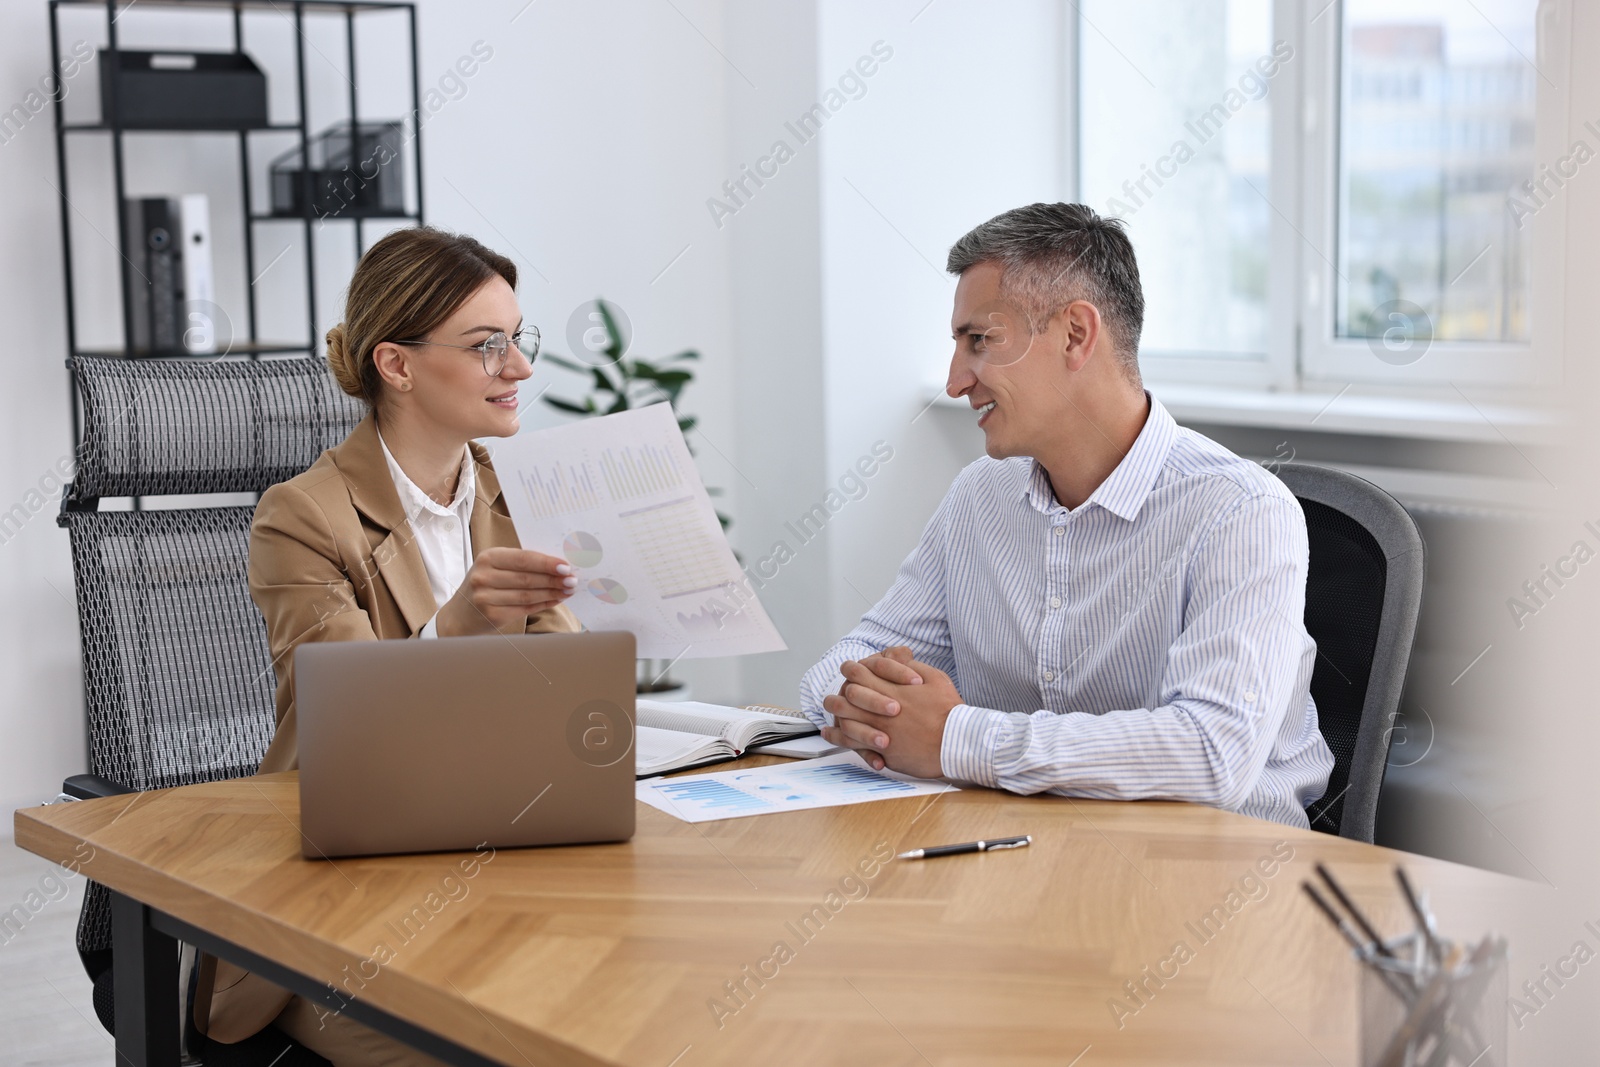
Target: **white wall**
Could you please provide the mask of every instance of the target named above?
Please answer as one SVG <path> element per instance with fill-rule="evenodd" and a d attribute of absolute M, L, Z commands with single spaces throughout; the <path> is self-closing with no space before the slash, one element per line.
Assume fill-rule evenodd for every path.
<path fill-rule="evenodd" d="M 6 324 L 7 387 L 0 390 L 0 513 L 19 503 L 38 512 L 0 547 L 0 802 L 6 808 L 52 796 L 63 774 L 82 769 L 82 718 L 73 588 L 65 533 L 54 526 L 55 502 L 25 496 L 71 447 L 67 403 L 57 200 L 49 182 L 55 182 L 52 118 L 43 110 L 0 148 L 0 320 Z M 9 111 L 50 70 L 45 5 L 8 5 L 0 15 L 0 110 Z"/>
<path fill-rule="evenodd" d="M 823 255 L 828 479 L 834 483 L 880 440 L 894 449 L 894 457 L 869 483 L 866 497 L 844 507 L 828 526 L 833 575 L 828 617 L 840 633 L 883 593 L 957 471 L 983 453 L 974 415 L 927 403 L 946 378 L 951 351 L 950 320 L 954 281 L 943 269 L 949 246 L 972 227 L 1022 203 L 1060 200 L 1065 186 L 1060 6 L 1043 0 L 995 5 L 918 4 L 828 0 L 823 5 L 824 44 L 819 80 L 829 87 L 879 40 L 892 49 L 860 100 L 848 104 L 826 129 L 823 144 Z"/>
<path fill-rule="evenodd" d="M 733 537 L 761 600 L 790 647 L 785 651 L 738 660 L 742 698 L 794 704 L 797 677 L 831 638 L 818 593 L 830 584 L 826 552 L 802 550 L 791 560 L 775 551 L 779 543 L 793 540 L 782 525 L 822 493 L 826 431 L 823 419 L 820 216 L 818 143 L 804 146 L 783 124 L 815 103 L 818 30 L 815 0 L 762 5 L 730 3 L 720 48 L 727 57 L 725 84 L 729 118 L 728 150 L 718 179 L 701 193 L 704 228 L 729 254 L 731 310 L 737 382 L 736 469 L 724 483 L 734 488 L 737 519 Z M 762 167 L 773 175 L 758 187 L 748 178 L 734 215 L 705 208 L 711 198 L 730 204 L 720 184 L 743 177 L 745 166 Z M 795 155 L 783 162 L 760 163 L 781 139 Z"/>

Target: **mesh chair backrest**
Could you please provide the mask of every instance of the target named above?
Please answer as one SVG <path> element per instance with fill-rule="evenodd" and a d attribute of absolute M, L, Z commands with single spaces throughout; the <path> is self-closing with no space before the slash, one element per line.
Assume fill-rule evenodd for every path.
<path fill-rule="evenodd" d="M 71 535 L 83 651 L 91 770 L 124 785 L 144 790 L 253 772 L 274 729 L 274 679 L 262 619 L 249 596 L 246 575 L 251 506 L 121 512 L 68 509 L 63 520 Z M 236 359 L 130 359 L 84 356 L 71 361 L 84 399 L 84 435 L 71 499 L 260 491 L 303 471 L 327 448 L 343 440 L 365 411 L 336 388 L 322 362 L 306 357 L 260 362 Z"/>
<path fill-rule="evenodd" d="M 1350 517 L 1326 505 L 1302 499 L 1310 547 L 1304 624 L 1319 649 L 1310 686 L 1321 731 L 1336 760 L 1323 801 L 1311 806 L 1315 829 L 1339 834 L 1345 795 L 1365 708 L 1371 666 L 1377 642 L 1386 587 L 1387 561 L 1372 535 Z"/>
<path fill-rule="evenodd" d="M 64 523 L 70 534 L 81 633 L 91 772 L 140 791 L 253 774 L 275 730 L 275 677 L 263 620 L 248 593 L 248 540 L 254 505 L 102 512 L 89 509 L 94 498 L 261 491 L 308 468 L 324 450 L 342 441 L 364 414 L 364 407 L 338 390 L 320 361 L 302 358 L 257 362 L 232 359 L 129 359 L 82 357 L 72 361 L 83 399 L 84 438 Z M 92 975 L 109 963 L 110 935 L 108 898 L 102 885 L 90 883 L 78 931 L 78 947 Z"/>
<path fill-rule="evenodd" d="M 262 617 L 249 597 L 246 576 L 249 530 L 254 507 L 237 507 L 68 514 L 82 642 L 91 772 L 140 791 L 253 774 L 273 734 L 275 681 Z"/>
<path fill-rule="evenodd" d="M 362 404 L 339 390 L 320 361 L 304 357 L 257 361 L 238 359 L 132 359 L 80 356 L 71 361 L 83 399 L 84 431 L 74 482 L 75 498 L 257 492 L 306 470 L 323 450 L 342 440 L 365 413 Z"/>

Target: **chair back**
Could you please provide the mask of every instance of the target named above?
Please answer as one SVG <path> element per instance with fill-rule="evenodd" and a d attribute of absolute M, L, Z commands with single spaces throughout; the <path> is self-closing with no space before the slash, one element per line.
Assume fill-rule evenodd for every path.
<path fill-rule="evenodd" d="M 1375 484 L 1341 470 L 1291 462 L 1275 471 L 1301 504 L 1308 532 L 1309 562 L 1304 622 L 1318 649 L 1311 685 L 1321 731 L 1336 760 L 1326 794 L 1306 809 L 1313 829 L 1368 842 L 1373 840 L 1378 802 L 1420 610 L 1424 571 L 1425 547 L 1415 521 L 1398 501 Z"/>
<path fill-rule="evenodd" d="M 74 479 L 64 498 L 59 523 L 69 531 L 81 637 L 90 771 L 133 791 L 161 788 L 253 774 L 275 731 L 275 679 L 263 619 L 249 596 L 246 565 L 254 502 L 184 506 L 186 495 L 255 494 L 308 468 L 325 449 L 341 442 L 364 414 L 364 407 L 338 390 L 321 361 L 306 357 L 261 361 L 234 359 L 78 357 L 69 361 L 82 397 L 83 433 Z M 110 920 L 103 887 L 91 884 L 78 932 L 79 949 L 93 978 L 109 960 Z M 99 510 L 104 498 L 139 498 L 134 510 Z"/>
<path fill-rule="evenodd" d="M 327 448 L 342 441 L 365 411 L 336 387 L 321 362 L 305 357 L 278 360 L 77 358 L 72 360 L 83 403 L 84 437 L 61 519 L 71 538 L 88 715 L 90 771 L 133 789 L 159 788 L 253 773 L 273 734 L 275 681 L 262 618 L 249 597 L 246 572 L 253 503 L 174 508 L 183 502 L 150 498 L 233 493 L 256 494 L 303 471 Z M 98 501 L 110 497 L 141 498 L 138 510 L 100 511 Z"/>

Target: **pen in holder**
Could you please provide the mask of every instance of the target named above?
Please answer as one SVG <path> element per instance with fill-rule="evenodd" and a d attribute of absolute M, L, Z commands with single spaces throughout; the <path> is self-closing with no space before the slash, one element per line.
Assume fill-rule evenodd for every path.
<path fill-rule="evenodd" d="M 1394 939 L 1384 939 L 1324 866 L 1316 868 L 1331 895 L 1345 911 L 1341 913 L 1308 881 L 1302 887 L 1351 946 L 1360 964 L 1361 1067 L 1507 1067 L 1505 1003 L 1508 983 L 1506 941 L 1489 935 L 1473 946 L 1442 939 L 1424 899 L 1418 896 L 1402 869 L 1395 869 L 1402 894 L 1417 924 L 1412 932 Z"/>
<path fill-rule="evenodd" d="M 1358 950 L 1355 954 L 1360 961 L 1361 1067 L 1505 1067 L 1506 1015 L 1504 1010 L 1508 989 L 1505 941 L 1486 937 L 1471 951 L 1451 942 L 1439 942 L 1445 959 L 1435 962 L 1420 937 L 1409 936 L 1388 942 L 1393 958 Z"/>

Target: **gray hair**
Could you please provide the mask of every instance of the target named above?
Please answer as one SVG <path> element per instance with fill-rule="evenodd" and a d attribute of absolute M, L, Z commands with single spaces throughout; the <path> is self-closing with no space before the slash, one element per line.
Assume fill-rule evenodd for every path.
<path fill-rule="evenodd" d="M 1144 300 L 1134 251 L 1120 219 L 1102 217 L 1086 205 L 1062 203 L 1037 203 L 1005 212 L 974 228 L 950 247 L 946 270 L 956 275 L 981 262 L 996 262 L 1002 267 L 1001 295 L 1016 302 L 1027 316 L 1031 333 L 1040 333 L 1057 313 L 1074 300 L 1086 300 L 1099 310 L 1123 370 L 1134 383 L 1140 382 L 1137 355 L 1144 314 Z"/>

